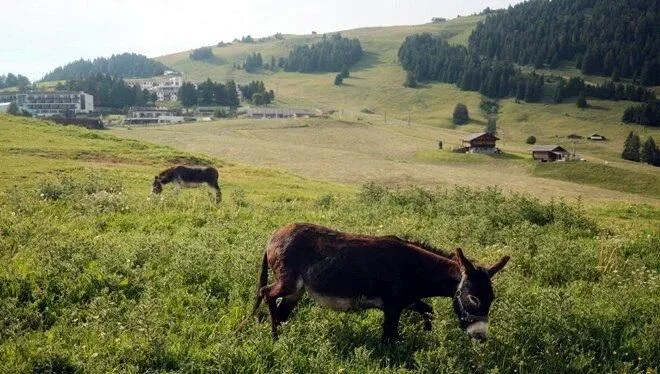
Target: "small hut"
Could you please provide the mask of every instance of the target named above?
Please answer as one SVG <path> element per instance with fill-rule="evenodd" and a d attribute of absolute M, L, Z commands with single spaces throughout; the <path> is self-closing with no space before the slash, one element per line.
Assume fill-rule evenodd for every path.
<path fill-rule="evenodd" d="M 567 150 L 560 146 L 556 145 L 539 145 L 531 148 L 533 159 L 538 161 L 545 162 L 563 161 L 567 160 L 569 153 Z"/>
<path fill-rule="evenodd" d="M 470 153 L 495 153 L 498 151 L 496 147 L 496 140 L 501 140 L 494 135 L 490 133 L 485 132 L 481 133 L 473 134 L 462 140 L 463 144 L 463 149 Z"/>

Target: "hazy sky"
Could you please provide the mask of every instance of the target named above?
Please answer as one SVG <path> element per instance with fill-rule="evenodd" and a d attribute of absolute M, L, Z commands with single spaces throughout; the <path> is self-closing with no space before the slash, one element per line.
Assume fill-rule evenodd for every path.
<path fill-rule="evenodd" d="M 26 75 L 32 80 L 38 79 L 56 67 L 80 58 L 107 57 L 114 53 L 133 52 L 153 57 L 206 45 L 212 45 L 222 40 L 229 41 L 247 34 L 257 37 L 271 35 L 277 32 L 293 34 L 309 34 L 312 30 L 322 33 L 359 27 L 426 23 L 433 17 L 451 18 L 480 11 L 486 7 L 502 8 L 521 0 L 340 0 L 336 1 L 300 0 L 280 0 L 276 1 L 256 0 L 76 0 L 33 0 L 29 1 L 1 1 L 0 8 L 0 74 L 11 72 Z"/>

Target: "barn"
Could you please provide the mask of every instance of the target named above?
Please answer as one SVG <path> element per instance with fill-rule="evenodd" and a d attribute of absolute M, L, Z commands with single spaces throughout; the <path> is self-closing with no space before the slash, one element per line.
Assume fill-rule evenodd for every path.
<path fill-rule="evenodd" d="M 484 132 L 470 135 L 466 138 L 462 139 L 463 144 L 463 148 L 466 152 L 473 153 L 495 153 L 499 151 L 496 147 L 496 141 L 500 139 L 492 134 Z"/>
<path fill-rule="evenodd" d="M 531 148 L 533 159 L 538 161 L 545 162 L 563 161 L 567 160 L 569 153 L 567 150 L 560 146 L 556 145 L 539 145 Z"/>

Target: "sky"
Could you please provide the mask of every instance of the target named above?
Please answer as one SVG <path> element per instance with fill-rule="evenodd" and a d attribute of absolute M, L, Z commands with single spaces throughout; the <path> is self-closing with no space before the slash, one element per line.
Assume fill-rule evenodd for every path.
<path fill-rule="evenodd" d="M 4 1 L 0 5 L 0 33 L 3 37 L 0 47 L 0 75 L 9 73 L 22 74 L 35 81 L 55 68 L 80 58 L 88 59 L 126 52 L 139 53 L 153 57 L 232 40 L 248 34 L 258 38 L 280 32 L 284 34 L 308 34 L 314 31 L 321 33 L 345 30 L 359 27 L 416 24 L 429 22 L 432 17 L 454 18 L 458 15 L 469 15 L 489 7 L 493 9 L 504 8 L 521 0 L 348 0 L 326 1 L 310 0 L 232 0 L 58 0 Z"/>

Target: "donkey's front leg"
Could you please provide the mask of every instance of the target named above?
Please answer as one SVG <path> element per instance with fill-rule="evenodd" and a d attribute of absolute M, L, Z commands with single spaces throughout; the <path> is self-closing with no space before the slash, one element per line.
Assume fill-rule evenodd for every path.
<path fill-rule="evenodd" d="M 382 340 L 385 342 L 389 342 L 397 340 L 398 336 L 398 327 L 400 318 L 403 308 L 398 305 L 386 305 L 383 310 L 384 311 L 383 332 Z"/>

